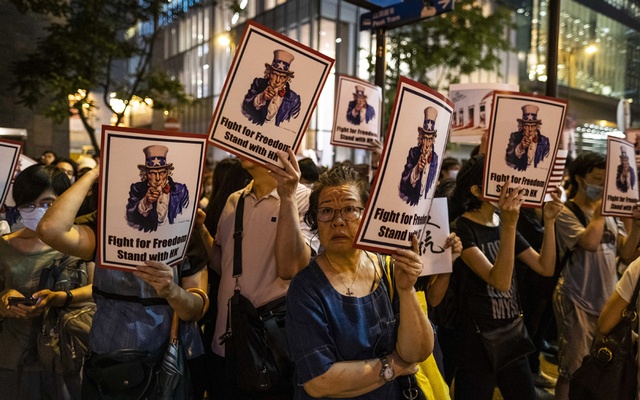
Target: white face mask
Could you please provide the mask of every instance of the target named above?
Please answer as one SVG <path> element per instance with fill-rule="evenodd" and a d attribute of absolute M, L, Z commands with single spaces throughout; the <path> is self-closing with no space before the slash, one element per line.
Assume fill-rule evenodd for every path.
<path fill-rule="evenodd" d="M 456 179 L 458 174 L 459 170 L 450 170 L 449 173 L 449 178 L 454 179 Z"/>
<path fill-rule="evenodd" d="M 48 208 L 41 207 L 37 207 L 32 211 L 28 212 L 24 212 L 19 209 L 18 210 L 20 214 L 22 222 L 25 227 L 35 232 L 38 225 L 40 221 L 46 212 Z"/>

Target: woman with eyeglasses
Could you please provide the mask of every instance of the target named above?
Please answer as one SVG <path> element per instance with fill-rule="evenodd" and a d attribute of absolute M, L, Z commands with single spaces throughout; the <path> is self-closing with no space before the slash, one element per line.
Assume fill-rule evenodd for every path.
<path fill-rule="evenodd" d="M 25 227 L 0 238 L 0 350 L 0 386 L 2 393 L 1 398 L 14 399 L 69 398 L 69 392 L 74 390 L 70 387 L 65 387 L 65 382 L 57 382 L 54 376 L 45 373 L 38 357 L 36 342 L 36 333 L 41 329 L 43 312 L 48 306 L 57 307 L 65 307 L 91 300 L 91 285 L 65 291 L 39 290 L 39 284 L 43 270 L 69 257 L 53 249 L 40 240 L 36 234 L 36 228 L 43 215 L 60 194 L 70 187 L 70 182 L 65 172 L 52 165 L 34 165 L 24 170 L 16 177 L 13 188 L 13 196 L 22 221 Z M 88 271 L 88 280 L 90 283 L 92 271 Z M 79 375 L 75 381 L 79 383 Z"/>
<path fill-rule="evenodd" d="M 296 399 L 335 397 L 367 399 L 401 399 L 401 389 L 397 377 L 415 374 L 417 370 L 416 364 L 431 355 L 434 342 L 432 327 L 417 299 L 414 285 L 422 269 L 417 239 L 413 237 L 411 250 L 398 249 L 392 256 L 391 276 L 395 279 L 394 307 L 389 294 L 391 290 L 384 275 L 387 267 L 384 259 L 376 254 L 352 247 L 368 195 L 368 184 L 355 170 L 340 165 L 323 174 L 313 188 L 305 220 L 313 230 L 317 230 L 324 251 L 292 279 L 287 296 L 287 311 L 286 322 L 290 356 L 296 367 Z"/>

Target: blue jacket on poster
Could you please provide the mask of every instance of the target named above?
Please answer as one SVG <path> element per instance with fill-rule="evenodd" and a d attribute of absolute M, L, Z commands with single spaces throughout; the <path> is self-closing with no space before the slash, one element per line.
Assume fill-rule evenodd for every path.
<path fill-rule="evenodd" d="M 146 232 L 156 231 L 158 226 L 158 215 L 156 207 L 158 203 L 153 203 L 152 208 L 146 217 L 139 212 L 138 207 L 139 202 L 145 197 L 149 187 L 146 181 L 133 183 L 130 188 L 128 204 L 127 203 L 126 218 L 130 225 L 136 227 L 138 230 Z M 175 219 L 189 203 L 189 193 L 186 185 L 179 183 L 175 183 L 171 177 L 168 178 L 169 192 L 168 219 L 170 224 L 173 224 Z"/>
<path fill-rule="evenodd" d="M 242 105 L 242 109 L 243 115 L 247 117 L 250 121 L 258 125 L 263 125 L 266 120 L 269 105 L 271 101 L 267 101 L 266 105 L 257 109 L 254 104 L 254 99 L 266 89 L 269 81 L 268 78 L 255 78 L 250 88 L 244 98 Z M 284 121 L 288 121 L 292 118 L 297 118 L 300 112 L 301 106 L 301 101 L 300 96 L 290 89 L 288 82 L 285 87 L 279 95 L 283 98 L 282 102 L 275 117 L 275 125 L 278 126 Z"/>

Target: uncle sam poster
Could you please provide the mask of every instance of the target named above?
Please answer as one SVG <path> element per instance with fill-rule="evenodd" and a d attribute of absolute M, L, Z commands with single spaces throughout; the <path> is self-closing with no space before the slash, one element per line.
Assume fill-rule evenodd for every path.
<path fill-rule="evenodd" d="M 567 104 L 564 100 L 515 92 L 494 92 L 492 113 L 487 141 L 488 144 L 483 181 L 483 200 L 498 201 L 505 182 L 509 181 L 509 191 L 519 186 L 524 192 L 523 206 L 542 207 L 547 191 L 547 187 L 553 172 L 553 168 L 560 142 Z"/>
<path fill-rule="evenodd" d="M 102 126 L 102 153 L 99 182 L 98 233 L 98 266 L 103 267 L 134 271 L 135 267 L 149 260 L 162 262 L 172 266 L 184 258 L 191 233 L 198 202 L 206 156 L 206 136 L 191 134 Z"/>
<path fill-rule="evenodd" d="M 277 157 L 277 151 L 286 151 L 290 148 L 296 151 L 300 144 L 320 94 L 335 60 L 257 23 L 249 21 L 237 50 L 210 124 L 209 133 L 209 143 L 224 150 L 262 165 L 269 163 L 282 166 Z"/>
<path fill-rule="evenodd" d="M 392 116 L 381 157 L 379 173 L 376 178 L 356 238 L 355 247 L 386 253 L 390 253 L 399 248 L 410 248 L 412 235 L 423 238 L 422 234 L 429 221 L 429 213 L 448 137 L 453 107 L 453 103 L 441 94 L 417 82 L 402 77 L 399 83 Z"/>

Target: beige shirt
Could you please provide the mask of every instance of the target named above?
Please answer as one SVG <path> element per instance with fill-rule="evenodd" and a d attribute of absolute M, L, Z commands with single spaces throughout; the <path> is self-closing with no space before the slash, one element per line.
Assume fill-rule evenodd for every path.
<path fill-rule="evenodd" d="M 239 281 L 242 295 L 249 299 L 255 307 L 259 307 L 277 298 L 285 296 L 290 282 L 281 279 L 277 276 L 274 250 L 280 202 L 279 195 L 275 189 L 263 198 L 257 199 L 251 190 L 253 181 L 246 188 L 232 194 L 228 199 L 219 221 L 216 242 L 221 248 L 221 280 L 218 293 L 218 310 L 214 338 L 211 347 L 214 353 L 224 357 L 224 346 L 221 346 L 218 339 L 227 329 L 228 300 L 232 297 L 236 282 L 233 276 L 233 264 L 234 246 L 233 235 L 235 223 L 235 211 L 240 194 L 245 196 L 243 224 L 243 271 Z M 297 184 L 296 199 L 301 229 L 306 240 L 317 251 L 317 240 L 312 243 L 313 234 L 303 221 L 304 213 L 308 210 L 310 190 L 301 184 Z"/>

